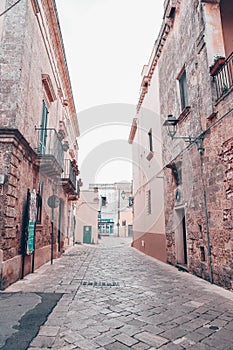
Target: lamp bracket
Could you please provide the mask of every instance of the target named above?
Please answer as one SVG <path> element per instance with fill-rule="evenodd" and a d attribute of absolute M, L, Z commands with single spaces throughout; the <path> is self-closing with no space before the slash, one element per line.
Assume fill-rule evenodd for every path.
<path fill-rule="evenodd" d="M 186 141 L 184 142 L 189 142 L 190 144 L 195 143 L 196 143 L 198 151 L 202 154 L 204 151 L 203 145 L 204 135 L 201 135 L 197 137 L 187 136 L 175 136 L 171 138 L 174 139 L 183 139 Z"/>
<path fill-rule="evenodd" d="M 190 143 L 195 142 L 196 138 L 191 136 L 173 136 L 172 139 L 182 139 L 186 141 L 184 142 L 189 142 Z"/>

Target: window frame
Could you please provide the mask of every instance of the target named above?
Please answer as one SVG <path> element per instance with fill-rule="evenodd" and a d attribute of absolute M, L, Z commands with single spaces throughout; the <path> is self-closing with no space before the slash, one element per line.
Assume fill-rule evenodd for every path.
<path fill-rule="evenodd" d="M 184 66 L 177 78 L 178 83 L 179 87 L 180 103 L 181 107 L 181 111 L 182 111 L 186 108 L 189 107 L 188 87 L 187 84 L 187 76 L 185 67 Z"/>
<path fill-rule="evenodd" d="M 153 152 L 153 141 L 152 130 L 151 128 L 148 132 L 149 142 L 149 152 Z"/>
<path fill-rule="evenodd" d="M 49 113 L 48 108 L 44 99 L 43 98 L 42 105 L 42 115 L 40 129 L 39 147 L 39 153 L 40 155 L 44 155 L 46 152 L 46 147 L 47 133 L 48 115 Z"/>
<path fill-rule="evenodd" d="M 147 215 L 151 215 L 152 213 L 152 206 L 151 195 L 151 191 L 150 189 L 146 191 L 146 195 L 147 211 Z"/>

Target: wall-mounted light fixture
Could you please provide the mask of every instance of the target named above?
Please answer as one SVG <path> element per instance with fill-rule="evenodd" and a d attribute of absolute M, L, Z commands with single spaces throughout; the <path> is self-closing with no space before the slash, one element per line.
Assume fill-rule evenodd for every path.
<path fill-rule="evenodd" d="M 177 131 L 177 125 L 179 121 L 177 118 L 172 115 L 168 115 L 168 116 L 164 123 L 163 124 L 167 129 L 168 137 L 169 135 L 172 139 L 182 139 L 186 142 L 193 143 L 195 142 L 197 146 L 198 151 L 201 153 L 204 151 L 203 144 L 204 135 L 202 133 L 201 135 L 197 137 L 189 136 L 175 136 Z"/>
<path fill-rule="evenodd" d="M 0 185 L 3 185 L 6 181 L 6 175 L 4 174 L 0 174 Z"/>

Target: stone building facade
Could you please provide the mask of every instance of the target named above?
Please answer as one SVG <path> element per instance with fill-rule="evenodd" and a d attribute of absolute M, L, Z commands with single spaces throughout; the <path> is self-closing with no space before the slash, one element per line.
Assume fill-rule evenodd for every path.
<path fill-rule="evenodd" d="M 152 51 L 151 59 L 148 64 L 144 66 L 142 73 L 141 95 L 137 107 L 137 114 L 132 123 L 128 142 L 132 144 L 133 162 L 133 193 L 134 199 L 133 222 L 133 241 L 132 246 L 145 253 L 164 262 L 166 261 L 166 241 L 164 219 L 164 202 L 163 179 L 160 173 L 162 166 L 162 153 L 161 130 L 159 103 L 158 71 L 156 67 L 150 80 L 148 78 L 154 56 Z"/>
<path fill-rule="evenodd" d="M 232 218 L 233 206 L 233 133 L 232 125 L 233 109 L 232 97 L 233 75 L 232 57 L 233 45 L 232 39 L 233 31 L 233 2 L 226 0 L 165 0 L 164 5 L 164 17 L 160 32 L 153 49 L 153 56 L 146 76 L 149 88 L 156 69 L 158 71 L 159 103 L 162 129 L 163 149 L 163 166 L 160 170 L 164 177 L 166 247 L 167 251 L 167 262 L 216 284 L 233 289 L 233 222 Z"/>
<path fill-rule="evenodd" d="M 113 235 L 119 237 L 127 237 L 131 236 L 132 230 L 132 206 L 131 202 L 132 196 L 132 182 L 122 181 L 121 182 L 109 183 L 99 183 L 89 184 L 89 189 L 99 190 L 98 222 L 98 230 L 99 236 L 109 236 Z"/>
<path fill-rule="evenodd" d="M 46 262 L 60 255 L 67 245 L 72 244 L 75 230 L 75 208 L 78 197 L 78 149 L 77 138 L 79 134 L 79 129 L 59 23 L 55 1 L 51 0 L 23 0 L 11 8 L 12 2 L 5 0 L 0 3 L 0 13 L 6 12 L 0 17 L 0 75 L 1 79 L 0 94 L 0 247 L 0 280 L 2 289 Z"/>

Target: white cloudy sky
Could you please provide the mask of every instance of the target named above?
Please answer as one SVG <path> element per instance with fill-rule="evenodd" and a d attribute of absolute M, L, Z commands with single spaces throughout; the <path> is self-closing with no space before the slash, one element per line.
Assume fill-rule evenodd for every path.
<path fill-rule="evenodd" d="M 114 141 L 121 140 L 127 142 L 131 121 L 134 115 L 139 96 L 141 80 L 141 72 L 144 64 L 148 62 L 153 46 L 161 25 L 163 13 L 163 0 L 56 0 L 67 59 L 81 132 L 81 136 L 79 140 L 81 169 L 91 152 L 93 157 L 99 155 L 93 151 L 103 144 L 107 147 L 114 148 L 117 144 L 108 144 L 109 140 Z M 99 164 L 96 168 L 89 170 L 94 172 L 93 177 L 87 181 L 108 182 L 124 180 L 131 180 L 131 166 L 129 156 L 129 146 L 125 145 L 126 149 L 125 158 L 121 152 L 118 156 L 115 151 Z M 125 117 L 117 119 L 116 110 L 123 115 L 125 112 Z M 102 115 L 108 114 L 108 123 Z M 117 122 L 121 131 L 115 127 Z M 88 123 L 87 119 L 92 119 L 92 123 Z M 85 170 L 81 177 L 85 177 Z M 83 166 L 86 170 L 89 166 Z"/>

